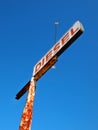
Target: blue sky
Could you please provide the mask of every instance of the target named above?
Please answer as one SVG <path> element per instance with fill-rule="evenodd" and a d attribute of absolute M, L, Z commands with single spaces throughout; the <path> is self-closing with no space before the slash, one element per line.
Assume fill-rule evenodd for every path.
<path fill-rule="evenodd" d="M 98 34 L 98 1 L 96 0 L 73 0 L 53 0 L 28 0 L 30 1 L 22 0 L 1 0 L 0 3 L 0 104 L 0 130 L 18 130 L 21 118 L 22 113 L 25 103 L 27 94 L 24 95 L 19 101 L 15 100 L 15 95 L 28 81 L 31 78 L 34 66 L 41 58 L 54 44 L 54 22 L 57 21 L 60 23 L 57 29 L 57 40 L 78 20 L 80 20 L 84 26 L 85 31 L 70 47 L 60 56 L 58 61 L 56 64 L 56 69 L 51 69 L 37 82 L 37 86 L 34 107 L 34 111 L 32 125 L 32 130 L 70 130 L 98 130 Z"/>

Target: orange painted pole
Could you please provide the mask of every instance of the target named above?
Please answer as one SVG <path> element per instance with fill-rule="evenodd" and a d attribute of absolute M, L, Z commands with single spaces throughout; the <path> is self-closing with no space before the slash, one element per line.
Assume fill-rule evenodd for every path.
<path fill-rule="evenodd" d="M 24 108 L 21 119 L 19 130 L 31 130 L 32 117 L 33 111 L 34 98 L 35 94 L 36 86 L 34 78 L 32 78 L 30 82 L 30 84 L 27 98 L 25 107 Z"/>

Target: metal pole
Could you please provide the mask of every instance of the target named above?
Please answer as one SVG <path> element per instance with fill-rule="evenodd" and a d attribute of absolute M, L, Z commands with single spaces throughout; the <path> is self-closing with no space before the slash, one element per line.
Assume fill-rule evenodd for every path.
<path fill-rule="evenodd" d="M 59 22 L 55 22 L 54 24 L 55 26 L 54 39 L 54 43 L 56 43 L 56 42 L 57 38 L 56 40 L 57 32 L 57 27 L 59 24 Z"/>
<path fill-rule="evenodd" d="M 33 107 L 32 109 L 34 102 L 34 98 L 35 94 L 36 86 L 34 78 L 32 78 L 30 82 L 30 84 L 27 98 L 25 107 L 24 108 L 21 119 L 19 130 L 31 130 L 32 117 L 33 111 Z"/>

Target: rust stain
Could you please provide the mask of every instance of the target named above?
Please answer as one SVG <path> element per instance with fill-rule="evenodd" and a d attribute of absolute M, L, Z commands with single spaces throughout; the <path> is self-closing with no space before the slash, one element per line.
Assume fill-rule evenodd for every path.
<path fill-rule="evenodd" d="M 33 110 L 32 106 L 33 107 L 34 102 L 35 90 L 36 88 L 34 79 L 32 78 L 30 82 L 30 85 L 27 98 L 25 107 L 24 108 L 21 119 L 19 130 L 30 130 L 31 128 L 32 118 Z"/>

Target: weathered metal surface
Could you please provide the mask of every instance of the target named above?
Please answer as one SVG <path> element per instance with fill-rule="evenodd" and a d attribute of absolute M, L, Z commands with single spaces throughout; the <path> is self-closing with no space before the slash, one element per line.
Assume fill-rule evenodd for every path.
<path fill-rule="evenodd" d="M 25 107 L 24 108 L 21 119 L 19 130 L 31 130 L 32 117 L 33 111 L 33 107 L 32 109 L 34 102 L 35 90 L 36 88 L 34 79 L 31 79 L 29 89 L 27 98 Z"/>

